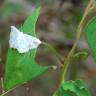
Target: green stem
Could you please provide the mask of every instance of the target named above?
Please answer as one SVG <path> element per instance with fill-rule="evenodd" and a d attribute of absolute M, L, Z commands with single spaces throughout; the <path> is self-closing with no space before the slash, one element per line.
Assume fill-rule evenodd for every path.
<path fill-rule="evenodd" d="M 68 58 L 70 58 L 73 54 L 75 50 L 79 40 L 82 32 L 82 29 L 83 29 L 83 23 L 85 19 L 89 13 L 95 7 L 91 5 L 93 4 L 93 0 L 90 0 L 90 1 L 87 7 L 86 8 L 83 16 L 82 19 L 77 29 L 77 36 L 76 36 L 76 39 L 74 44 L 70 52 L 69 51 Z M 92 7 L 91 6 L 92 6 Z"/>
<path fill-rule="evenodd" d="M 9 91 L 7 91 L 2 94 L 0 96 L 2 96 L 6 95 Z"/>
<path fill-rule="evenodd" d="M 9 91 L 3 91 L 5 92 L 0 95 L 0 96 L 4 96 L 16 88 L 20 86 L 17 86 L 13 88 L 8 90 Z"/>
<path fill-rule="evenodd" d="M 17 86 L 7 91 L 3 91 L 5 92 L 0 95 L 1 96 L 3 96 L 7 94 L 16 88 Z"/>
<path fill-rule="evenodd" d="M 83 23 L 85 19 L 89 13 L 94 7 L 93 5 L 92 7 L 93 1 L 94 0 L 90 0 L 89 4 L 88 5 L 85 10 L 84 14 L 80 23 L 77 29 L 77 33 L 76 40 L 74 44 L 67 57 L 64 63 L 64 65 L 61 71 L 60 86 L 63 82 L 64 83 L 66 73 L 71 60 L 71 58 L 73 55 L 77 46 L 79 40 L 82 32 L 83 27 Z"/>
<path fill-rule="evenodd" d="M 42 44 L 46 45 L 57 57 L 60 61 L 61 63 L 61 65 L 64 61 L 63 57 L 58 53 L 54 47 L 49 44 L 45 42 L 42 42 Z"/>

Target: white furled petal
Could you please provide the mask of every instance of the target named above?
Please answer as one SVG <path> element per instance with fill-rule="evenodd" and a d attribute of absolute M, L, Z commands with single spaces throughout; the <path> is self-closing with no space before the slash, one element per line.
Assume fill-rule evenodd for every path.
<path fill-rule="evenodd" d="M 11 25 L 11 30 L 9 44 L 10 48 L 14 48 L 18 50 L 19 53 L 25 53 L 34 48 L 37 48 L 41 43 L 41 42 L 38 38 L 25 34 L 24 33 L 19 31 L 16 27 L 12 26 Z"/>

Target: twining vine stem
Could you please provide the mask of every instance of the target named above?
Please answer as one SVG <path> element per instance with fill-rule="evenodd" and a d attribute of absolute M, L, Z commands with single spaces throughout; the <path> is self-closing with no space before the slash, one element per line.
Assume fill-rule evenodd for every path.
<path fill-rule="evenodd" d="M 43 42 L 41 43 L 45 45 L 56 55 L 60 62 L 62 64 L 64 61 L 63 57 L 58 53 L 54 47 L 49 44 L 45 42 Z"/>
<path fill-rule="evenodd" d="M 76 32 L 77 32 L 75 43 L 74 43 L 72 48 L 69 53 L 66 59 L 65 60 L 64 65 L 61 72 L 60 85 L 64 83 L 65 78 L 64 78 L 66 74 L 68 67 L 70 63 L 70 61 L 75 52 L 75 50 L 76 48 L 81 35 L 83 27 L 83 22 L 84 24 L 85 19 L 90 12 L 94 9 L 95 5 L 93 0 L 90 0 L 89 3 L 86 8 L 84 14 L 80 23 L 78 27 Z"/>

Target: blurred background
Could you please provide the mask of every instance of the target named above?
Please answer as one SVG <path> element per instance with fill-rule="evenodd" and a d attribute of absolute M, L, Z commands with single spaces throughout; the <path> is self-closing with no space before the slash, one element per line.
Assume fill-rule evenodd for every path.
<path fill-rule="evenodd" d="M 8 41 L 10 30 L 10 26 L 13 25 L 19 28 L 23 23 L 25 19 L 29 16 L 36 7 L 41 6 L 41 12 L 36 25 L 36 31 L 37 35 L 40 39 L 41 40 L 49 43 L 64 57 L 66 57 L 72 46 L 75 40 L 76 34 L 76 29 L 82 17 L 85 8 L 89 0 L 0 0 L 0 76 L 1 78 L 4 74 L 4 68 L 6 60 L 6 56 L 8 47 Z M 39 77 L 17 88 L 10 92 L 6 95 L 4 96 L 51 96 L 58 86 L 60 74 L 61 66 L 62 66 L 59 61 L 57 57 L 47 48 L 43 45 L 40 45 L 37 52 L 36 60 L 40 65 L 45 66 L 55 65 L 58 66 L 57 70 L 53 70 L 51 69 L 46 73 Z M 70 80 L 81 79 L 85 80 L 85 83 L 87 87 L 88 87 L 92 94 L 92 96 L 96 96 L 96 65 L 94 61 L 92 56 L 90 55 L 90 51 L 88 48 L 88 46 L 84 36 L 84 31 L 78 44 L 78 48 L 76 49 L 77 53 L 79 51 L 87 51 L 89 54 L 88 58 L 80 59 L 82 58 L 75 59 L 70 64 L 68 72 L 66 76 L 66 80 Z M 86 21 L 88 21 L 91 16 L 92 15 L 88 16 Z M 95 16 L 95 11 L 91 14 Z M 0 94 L 1 92 L 1 87 L 0 89 Z"/>

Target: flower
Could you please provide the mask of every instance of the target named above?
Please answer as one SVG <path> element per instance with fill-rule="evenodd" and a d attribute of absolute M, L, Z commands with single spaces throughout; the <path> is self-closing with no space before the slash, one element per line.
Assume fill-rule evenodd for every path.
<path fill-rule="evenodd" d="M 11 31 L 10 35 L 9 46 L 10 48 L 14 48 L 18 50 L 19 53 L 25 53 L 32 49 L 37 48 L 41 43 L 41 42 L 38 38 L 25 34 L 24 33 L 19 31 L 16 27 L 12 26 L 11 27 Z"/>

